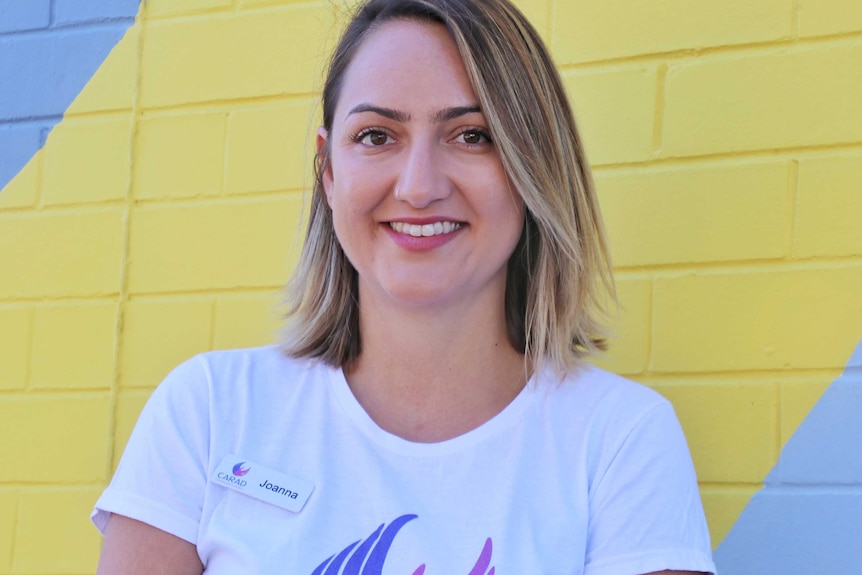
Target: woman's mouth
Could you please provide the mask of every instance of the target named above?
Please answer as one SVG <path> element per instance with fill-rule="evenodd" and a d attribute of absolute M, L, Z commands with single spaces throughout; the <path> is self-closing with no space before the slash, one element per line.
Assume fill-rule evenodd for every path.
<path fill-rule="evenodd" d="M 448 221 L 442 221 L 426 224 L 412 224 L 404 222 L 393 221 L 388 223 L 392 229 L 399 233 L 406 234 L 415 237 L 428 237 L 451 233 L 455 231 L 461 227 L 461 223 Z"/>

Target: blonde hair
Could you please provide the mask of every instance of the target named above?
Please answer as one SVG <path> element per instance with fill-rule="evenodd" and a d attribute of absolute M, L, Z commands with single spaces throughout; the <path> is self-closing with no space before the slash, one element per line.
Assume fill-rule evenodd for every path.
<path fill-rule="evenodd" d="M 523 232 L 508 265 L 505 310 L 510 342 L 536 368 L 547 362 L 559 375 L 573 370 L 585 355 L 605 348 L 603 317 L 606 302 L 615 301 L 607 244 L 591 175 L 562 82 L 542 40 L 524 16 L 507 0 L 369 0 L 361 4 L 348 25 L 332 57 L 323 92 L 323 127 L 330 132 L 345 73 L 362 41 L 377 25 L 395 19 L 412 19 L 445 25 L 455 40 L 507 175 L 525 203 L 526 214 Z M 321 179 L 329 155 L 325 148 L 317 156 L 309 227 L 298 267 L 288 287 L 289 321 L 283 349 L 291 356 L 317 358 L 335 367 L 349 366 L 361 353 L 357 275 L 336 238 Z"/>

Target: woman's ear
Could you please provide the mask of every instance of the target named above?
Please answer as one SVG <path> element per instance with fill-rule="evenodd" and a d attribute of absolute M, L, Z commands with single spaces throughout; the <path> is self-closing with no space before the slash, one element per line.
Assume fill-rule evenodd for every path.
<path fill-rule="evenodd" d="M 333 181 L 330 157 L 329 135 L 326 129 L 321 125 L 317 131 L 316 141 L 317 157 L 320 173 L 321 182 L 326 194 L 327 201 L 331 206 L 331 193 Z"/>

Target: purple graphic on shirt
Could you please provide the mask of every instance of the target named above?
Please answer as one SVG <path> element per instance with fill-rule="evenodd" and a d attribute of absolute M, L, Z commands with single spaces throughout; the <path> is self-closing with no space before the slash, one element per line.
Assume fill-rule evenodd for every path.
<path fill-rule="evenodd" d="M 399 517 L 387 526 L 383 523 L 370 535 L 364 541 L 359 540 L 350 544 L 339 553 L 331 556 L 325 560 L 313 571 L 312 575 L 381 575 L 391 545 L 395 537 L 402 527 L 411 520 L 416 519 L 417 515 L 408 514 Z M 474 566 L 467 575 L 495 575 L 495 567 L 488 569 L 491 561 L 493 548 L 491 538 L 488 538 Z M 425 565 L 422 564 L 411 575 L 425 575 Z"/>

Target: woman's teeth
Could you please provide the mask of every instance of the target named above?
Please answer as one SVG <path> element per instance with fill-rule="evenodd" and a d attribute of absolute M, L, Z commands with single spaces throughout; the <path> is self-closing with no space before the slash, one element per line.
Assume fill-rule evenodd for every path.
<path fill-rule="evenodd" d="M 389 222 L 390 227 L 397 232 L 407 234 L 416 237 L 427 237 L 442 234 L 448 234 L 462 227 L 460 223 L 445 221 L 447 222 L 437 222 L 430 224 L 419 225 L 400 222 Z"/>

